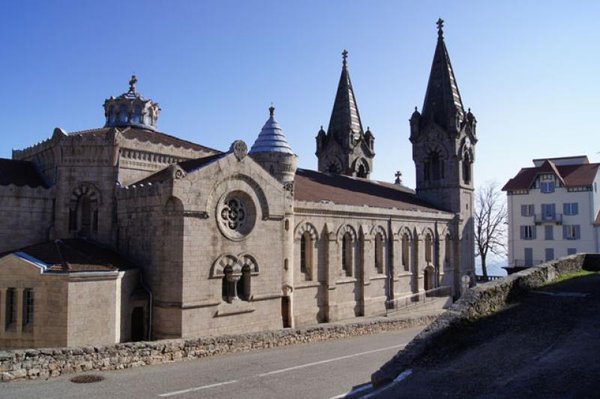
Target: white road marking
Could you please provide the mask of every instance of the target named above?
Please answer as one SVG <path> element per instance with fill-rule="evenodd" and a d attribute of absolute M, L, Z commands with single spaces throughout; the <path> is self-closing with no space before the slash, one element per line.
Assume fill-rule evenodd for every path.
<path fill-rule="evenodd" d="M 315 366 L 332 362 L 375 353 L 392 349 L 403 348 L 408 344 L 404 344 L 396 345 L 364 352 L 339 357 L 300 365 L 283 369 L 273 371 L 238 380 L 234 380 L 191 388 L 183 390 L 170 392 L 157 395 L 160 397 L 167 397 L 216 387 L 236 383 L 245 380 L 249 380 L 255 378 L 260 378 L 308 367 Z"/>
<path fill-rule="evenodd" d="M 333 397 L 329 399 L 340 399 L 352 394 L 357 394 L 355 393 L 361 392 L 365 390 L 370 389 L 372 388 L 372 384 L 369 383 L 361 387 Z"/>
<path fill-rule="evenodd" d="M 201 390 L 216 387 L 235 383 L 239 381 L 240 380 L 233 380 L 229 381 L 207 385 L 183 390 L 171 392 L 158 395 L 160 397 L 165 397 L 177 395 Z"/>
<path fill-rule="evenodd" d="M 272 371 L 267 373 L 259 374 L 258 377 L 263 377 L 267 376 L 286 372 L 299 369 L 313 366 L 332 362 L 365 355 L 382 351 L 403 347 L 404 347 L 408 344 L 402 344 L 383 348 L 354 354 L 320 361 L 301 365 L 283 369 Z"/>
<path fill-rule="evenodd" d="M 409 369 L 404 371 L 395 378 L 391 383 L 380 388 L 367 395 L 366 395 L 361 399 L 366 399 L 374 397 L 387 390 L 395 385 L 405 379 L 412 374 L 412 369 Z"/>

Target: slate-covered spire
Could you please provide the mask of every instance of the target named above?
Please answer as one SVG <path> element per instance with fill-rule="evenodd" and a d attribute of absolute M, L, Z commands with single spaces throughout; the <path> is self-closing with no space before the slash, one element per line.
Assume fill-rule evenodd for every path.
<path fill-rule="evenodd" d="M 438 38 L 433 60 L 423 107 L 422 112 L 422 123 L 426 124 L 432 120 L 444 128 L 449 129 L 457 129 L 457 120 L 460 124 L 464 119 L 465 113 L 449 56 L 444 40 L 443 33 L 443 19 L 437 20 L 438 32 Z"/>
<path fill-rule="evenodd" d="M 343 143 L 351 131 L 356 141 L 363 133 L 363 129 L 347 65 L 348 52 L 345 49 L 342 54 L 343 56 L 343 64 L 340 79 L 327 133 L 334 136 L 339 141 Z"/>
<path fill-rule="evenodd" d="M 263 127 L 257 139 L 253 145 L 249 153 L 266 152 L 277 152 L 295 155 L 291 147 L 287 141 L 282 129 L 274 117 L 275 108 L 272 105 L 269 109 L 270 114 L 269 118 Z"/>

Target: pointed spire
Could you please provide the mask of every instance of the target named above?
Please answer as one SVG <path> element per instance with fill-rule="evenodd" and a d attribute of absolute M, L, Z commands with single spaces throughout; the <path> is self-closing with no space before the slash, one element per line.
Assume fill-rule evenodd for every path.
<path fill-rule="evenodd" d="M 339 141 L 352 130 L 356 136 L 363 133 L 362 125 L 347 65 L 348 52 L 345 49 L 342 53 L 343 59 L 343 64 L 342 71 L 332 112 L 328 129 L 328 134 L 333 134 Z"/>
<path fill-rule="evenodd" d="M 422 113 L 425 123 L 432 120 L 441 126 L 447 129 L 456 129 L 456 123 L 457 119 L 463 121 L 465 113 L 453 70 L 443 36 L 443 26 L 444 22 L 441 18 L 437 21 L 438 33 L 438 40 L 434 55 Z"/>
<path fill-rule="evenodd" d="M 274 117 L 275 109 L 272 104 L 269 110 L 270 115 L 269 118 L 263 127 L 258 137 L 249 152 L 250 154 L 262 152 L 270 152 L 285 153 L 295 155 L 284 134 L 282 129 Z"/>

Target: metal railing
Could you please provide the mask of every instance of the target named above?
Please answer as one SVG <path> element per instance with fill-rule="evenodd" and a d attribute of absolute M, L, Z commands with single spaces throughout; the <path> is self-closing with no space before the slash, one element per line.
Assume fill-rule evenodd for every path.
<path fill-rule="evenodd" d="M 512 262 L 511 266 L 518 267 L 529 267 L 537 265 L 544 263 L 544 261 L 542 260 L 532 260 L 528 261 L 523 259 L 516 259 Z"/>
<path fill-rule="evenodd" d="M 551 223 L 562 224 L 563 220 L 563 216 L 562 214 L 558 214 L 554 213 L 556 214 L 535 214 L 534 217 L 534 224 Z"/>
<path fill-rule="evenodd" d="M 397 311 L 399 310 L 422 305 L 425 303 L 432 302 L 438 298 L 451 297 L 452 295 L 452 286 L 442 286 L 437 288 L 401 297 L 386 301 L 386 314 Z"/>

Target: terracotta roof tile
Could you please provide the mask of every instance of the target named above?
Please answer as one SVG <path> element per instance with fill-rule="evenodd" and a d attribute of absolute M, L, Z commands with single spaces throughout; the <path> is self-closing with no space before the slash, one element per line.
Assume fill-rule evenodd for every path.
<path fill-rule="evenodd" d="M 367 179 L 356 178 L 302 169 L 297 169 L 294 190 L 295 200 L 301 201 L 318 202 L 327 200 L 337 204 L 361 206 L 366 205 L 372 207 L 407 210 L 436 211 L 445 211 L 442 209 L 434 206 L 421 199 L 410 189 L 389 183 L 379 182 Z"/>
<path fill-rule="evenodd" d="M 87 271 L 114 271 L 135 268 L 135 265 L 120 257 L 120 255 L 113 251 L 88 241 L 80 239 L 67 239 L 63 240 L 51 241 L 26 247 L 18 251 L 12 251 L 13 253 L 20 252 L 36 259 L 48 265 L 50 271 L 78 272 Z"/>
<path fill-rule="evenodd" d="M 42 187 L 47 188 L 46 184 L 36 169 L 34 164 L 32 162 L 26 161 L 6 159 L 0 158 L 0 185 L 4 186 L 13 184 L 17 186 Z"/>
<path fill-rule="evenodd" d="M 539 173 L 544 173 L 551 172 L 556 174 L 566 187 L 576 187 L 592 185 L 596 176 L 600 163 L 557 166 L 550 162 L 546 162 L 539 167 L 522 168 L 515 177 L 509 180 L 502 189 L 503 191 L 522 190 L 526 190 L 531 187 Z"/>

